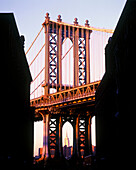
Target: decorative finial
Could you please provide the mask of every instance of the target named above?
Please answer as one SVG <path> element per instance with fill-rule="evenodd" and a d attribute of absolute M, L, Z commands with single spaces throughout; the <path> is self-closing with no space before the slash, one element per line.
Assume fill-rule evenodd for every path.
<path fill-rule="evenodd" d="M 62 15 L 58 15 L 57 22 L 61 22 L 62 21 L 61 16 Z"/>
<path fill-rule="evenodd" d="M 77 20 L 79 19 L 75 18 L 74 21 L 74 25 L 78 25 L 78 24 Z"/>
<path fill-rule="evenodd" d="M 49 14 L 50 13 L 46 13 L 45 19 L 46 23 L 48 23 L 50 19 Z"/>
<path fill-rule="evenodd" d="M 85 22 L 85 26 L 88 27 L 89 27 L 89 21 L 87 19 Z"/>

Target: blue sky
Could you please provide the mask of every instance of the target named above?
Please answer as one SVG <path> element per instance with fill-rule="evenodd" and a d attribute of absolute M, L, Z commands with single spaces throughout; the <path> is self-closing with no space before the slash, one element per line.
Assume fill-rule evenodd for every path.
<path fill-rule="evenodd" d="M 88 19 L 91 26 L 102 28 L 105 28 L 114 29 L 116 25 L 122 10 L 125 4 L 126 0 L 70 0 L 66 1 L 62 0 L 0 0 L 0 12 L 13 12 L 15 16 L 16 20 L 19 30 L 20 34 L 24 35 L 26 40 L 25 45 L 25 46 L 27 50 L 31 43 L 32 42 L 39 31 L 43 22 L 44 22 L 46 12 L 50 12 L 50 17 L 52 20 L 56 20 L 58 15 L 61 14 L 62 18 L 63 21 L 69 23 L 73 23 L 74 18 L 77 17 L 79 22 L 79 24 L 84 25 L 86 19 Z"/>

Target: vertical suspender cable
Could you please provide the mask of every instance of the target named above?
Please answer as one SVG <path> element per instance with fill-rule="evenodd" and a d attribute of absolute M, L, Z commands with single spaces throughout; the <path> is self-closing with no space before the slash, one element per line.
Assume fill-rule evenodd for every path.
<path fill-rule="evenodd" d="M 71 79 L 70 80 L 71 76 L 70 73 L 71 75 L 71 68 L 70 70 L 71 66 L 71 58 L 70 51 L 68 57 L 69 59 L 69 69 L 68 73 L 69 77 L 69 90 L 70 88 L 70 81 Z M 68 33 L 69 43 L 69 47 L 68 47 L 70 50 L 70 25 L 68 28 Z"/>
<path fill-rule="evenodd" d="M 64 70 L 65 76 L 65 77 L 64 81 L 65 79 L 64 83 L 65 81 L 64 86 L 65 91 L 66 90 L 67 76 L 67 58 L 65 56 L 65 64 L 63 68 L 66 70 Z M 64 25 L 64 39 L 66 39 L 66 29 L 66 25 Z M 67 42 L 66 44 L 67 40 L 66 40 L 64 46 L 64 51 L 66 51 L 66 46 Z"/>

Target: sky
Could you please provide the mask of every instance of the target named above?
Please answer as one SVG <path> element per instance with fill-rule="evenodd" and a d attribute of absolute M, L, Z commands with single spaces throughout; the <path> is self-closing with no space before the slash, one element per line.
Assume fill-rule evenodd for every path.
<path fill-rule="evenodd" d="M 74 19 L 74 18 L 78 18 L 78 21 L 80 25 L 84 25 L 85 24 L 85 20 L 89 20 L 89 22 L 90 26 L 98 28 L 115 29 L 115 25 L 116 26 L 124 6 L 126 2 L 126 0 L 66 0 L 68 1 L 62 0 L 0 0 L 0 12 L 10 12 L 14 13 L 15 18 L 16 20 L 20 35 L 24 35 L 25 37 L 25 50 L 26 52 L 32 42 L 35 38 L 37 34 L 40 30 L 42 26 L 43 21 L 44 23 L 46 13 L 48 12 L 51 20 L 57 20 L 58 15 L 61 15 L 63 23 L 64 22 L 69 23 L 73 23 Z M 35 149 L 34 154 L 38 154 L 38 147 L 42 147 L 42 131 L 43 127 L 41 122 L 37 122 L 36 124 L 35 122 L 35 130 L 34 134 L 35 138 Z M 95 142 L 95 136 L 94 138 L 94 144 Z"/>
<path fill-rule="evenodd" d="M 0 0 L 0 12 L 13 12 L 15 16 L 20 35 L 24 35 L 25 37 L 25 49 L 29 49 L 28 48 L 32 42 L 39 31 L 45 19 L 45 15 L 48 11 L 49 12 L 51 21 L 52 20 L 56 21 L 59 14 L 62 16 L 62 20 L 65 22 L 69 23 L 73 23 L 75 17 L 79 18 L 78 19 L 79 24 L 84 25 L 86 19 L 88 19 L 91 26 L 102 28 L 105 28 L 114 29 L 116 25 L 122 10 L 126 1 L 127 0 L 70 0 L 66 1 L 62 0 Z"/>

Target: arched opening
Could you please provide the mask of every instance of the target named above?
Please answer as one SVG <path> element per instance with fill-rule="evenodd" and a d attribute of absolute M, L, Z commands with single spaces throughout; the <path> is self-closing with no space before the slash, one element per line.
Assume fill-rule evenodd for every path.
<path fill-rule="evenodd" d="M 62 142 L 63 150 L 63 154 L 66 159 L 70 159 L 73 154 L 73 128 L 71 124 L 67 121 L 63 126 L 62 131 Z"/>
<path fill-rule="evenodd" d="M 73 45 L 72 41 L 68 38 L 65 38 L 63 42 L 62 49 L 62 71 L 63 69 L 62 76 L 62 83 L 64 86 L 64 88 L 69 88 L 73 86 Z"/>
<path fill-rule="evenodd" d="M 33 156 L 37 158 L 40 158 L 42 156 L 43 146 L 43 121 L 37 121 L 35 122 L 34 123 L 34 155 Z"/>
<path fill-rule="evenodd" d="M 96 128 L 95 121 L 96 117 L 94 115 L 92 118 L 91 131 L 92 147 L 92 151 L 95 156 L 96 150 Z"/>

